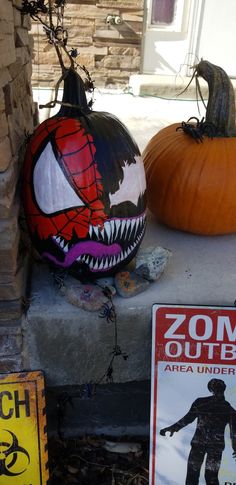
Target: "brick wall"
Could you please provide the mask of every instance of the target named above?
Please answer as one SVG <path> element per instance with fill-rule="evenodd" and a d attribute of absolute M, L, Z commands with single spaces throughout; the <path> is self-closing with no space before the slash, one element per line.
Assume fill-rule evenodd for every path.
<path fill-rule="evenodd" d="M 68 47 L 77 49 L 80 54 L 77 59 L 80 64 L 86 66 L 95 82 L 95 87 L 119 88 L 128 85 L 130 75 L 139 72 L 143 23 L 143 0 L 67 0 L 64 17 L 64 26 L 69 30 Z M 61 72 L 54 49 L 48 42 L 42 26 L 37 23 L 32 22 L 32 33 L 34 37 L 34 52 L 32 86 L 53 86 L 60 76 Z M 123 21 L 120 25 L 107 24 L 106 19 L 109 14 L 120 15 Z"/>
<path fill-rule="evenodd" d="M 26 259 L 21 248 L 21 236 L 19 226 L 20 201 L 19 178 L 22 162 L 21 158 L 22 147 L 26 132 L 31 132 L 33 128 L 33 105 L 31 87 L 31 73 L 32 39 L 27 32 L 31 28 L 28 16 L 22 16 L 14 5 L 21 7 L 21 0 L 0 0 L 0 7 L 0 372 L 4 372 L 18 370 L 21 365 L 21 333 L 20 320 L 22 308 L 22 299 L 26 277 Z"/>

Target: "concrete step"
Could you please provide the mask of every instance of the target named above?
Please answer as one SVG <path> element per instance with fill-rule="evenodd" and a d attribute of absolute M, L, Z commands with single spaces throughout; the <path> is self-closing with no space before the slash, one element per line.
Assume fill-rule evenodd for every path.
<path fill-rule="evenodd" d="M 129 85 L 130 92 L 136 96 L 157 96 L 161 98 L 172 99 L 178 99 L 193 100 L 200 99 L 200 95 L 197 94 L 196 85 L 194 78 L 190 85 L 191 76 L 183 76 L 179 74 L 173 75 L 143 74 L 134 74 L 130 76 Z M 202 96 L 207 102 L 208 96 L 208 85 L 202 78 L 198 78 Z M 236 83 L 235 79 L 231 79 L 231 81 L 235 91 L 236 91 Z"/>
<path fill-rule="evenodd" d="M 114 383 L 150 380 L 151 348 L 151 322 L 152 304 L 157 303 L 215 305 L 233 306 L 236 297 L 236 235 L 207 237 L 193 235 L 169 229 L 156 223 L 149 214 L 146 235 L 142 243 L 143 247 L 157 245 L 165 247 L 172 251 L 172 256 L 164 273 L 158 281 L 151 284 L 146 291 L 134 297 L 126 299 L 115 295 L 114 301 L 117 313 L 118 343 L 123 351 L 129 355 L 125 361 L 121 356 L 114 357 L 113 374 Z M 100 318 L 97 312 L 86 312 L 66 302 L 53 284 L 53 279 L 46 264 L 35 264 L 33 272 L 30 307 L 24 322 L 24 356 L 26 369 L 42 369 L 45 373 L 47 386 L 78 385 L 100 382 L 106 371 L 111 357 L 114 344 L 114 327 L 104 319 Z"/>
<path fill-rule="evenodd" d="M 150 381 L 140 381 L 138 382 L 129 382 L 121 384 L 107 384 L 95 386 L 84 385 L 82 386 L 64 386 L 48 388 L 46 393 L 47 413 L 48 435 L 53 436 L 74 437 L 86 435 L 127 436 L 149 436 L 150 408 L 150 392 L 151 386 Z"/>

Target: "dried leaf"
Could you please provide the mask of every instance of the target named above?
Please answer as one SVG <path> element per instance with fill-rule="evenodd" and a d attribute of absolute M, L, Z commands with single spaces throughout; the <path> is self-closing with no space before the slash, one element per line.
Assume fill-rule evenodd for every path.
<path fill-rule="evenodd" d="M 141 446 L 139 443 L 131 442 L 120 442 L 106 441 L 103 446 L 104 449 L 110 452 L 117 453 L 125 453 L 123 454 L 132 453 L 139 453 L 141 450 Z"/>
<path fill-rule="evenodd" d="M 79 472 L 79 468 L 74 467 L 70 465 L 68 465 L 67 469 L 69 473 L 73 474 L 77 474 Z"/>

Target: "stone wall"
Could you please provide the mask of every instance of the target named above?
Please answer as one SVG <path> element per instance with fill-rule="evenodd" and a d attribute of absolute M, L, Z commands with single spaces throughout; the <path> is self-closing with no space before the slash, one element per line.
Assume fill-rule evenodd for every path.
<path fill-rule="evenodd" d="M 88 69 L 96 87 L 118 88 L 127 86 L 131 74 L 139 73 L 140 68 L 141 46 L 143 23 L 143 0 L 67 0 L 64 17 L 64 25 L 68 30 L 68 47 L 77 49 L 79 53 L 77 61 Z M 32 86 L 54 86 L 61 73 L 54 47 L 49 44 L 41 24 L 33 22 L 32 27 L 32 33 L 34 37 L 34 52 Z M 108 24 L 106 20 L 109 14 L 121 17 L 123 23 L 116 25 Z"/>
<path fill-rule="evenodd" d="M 19 370 L 21 363 L 21 332 L 20 321 L 26 276 L 26 259 L 22 250 L 22 240 L 19 227 L 20 199 L 20 188 L 21 154 L 26 132 L 32 132 L 33 126 L 33 106 L 31 87 L 31 72 L 32 38 L 27 34 L 31 27 L 28 16 L 22 16 L 20 12 L 16 7 L 21 5 L 21 0 L 1 0 L 0 5 L 0 372 Z"/>

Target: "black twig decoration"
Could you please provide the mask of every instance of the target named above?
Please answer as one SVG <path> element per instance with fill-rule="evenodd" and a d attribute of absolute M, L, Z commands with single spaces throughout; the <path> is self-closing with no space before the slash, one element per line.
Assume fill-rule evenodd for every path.
<path fill-rule="evenodd" d="M 114 361 L 116 357 L 121 357 L 126 361 L 128 358 L 128 354 L 122 350 L 118 342 L 117 316 L 112 293 L 109 287 L 104 287 L 103 290 L 104 294 L 107 298 L 107 300 L 103 305 L 99 313 L 100 318 L 106 319 L 107 323 L 112 323 L 114 326 L 114 342 L 110 356 L 111 356 L 106 369 L 104 373 L 98 381 L 94 383 L 89 382 L 83 386 L 83 389 L 78 392 L 70 393 L 62 393 L 57 400 L 57 422 L 58 434 L 60 438 L 63 438 L 63 426 L 67 411 L 68 405 L 73 406 L 73 399 L 78 398 L 84 398 L 86 394 L 86 398 L 93 398 L 96 394 L 97 386 L 103 383 L 104 381 L 108 383 L 113 383 Z M 51 271 L 53 278 L 54 284 L 59 291 L 64 291 L 66 287 L 65 281 L 68 274 L 67 270 L 52 267 Z M 100 288 L 102 286 L 97 283 Z"/>
<path fill-rule="evenodd" d="M 99 315 L 100 318 L 105 318 L 108 323 L 114 323 L 114 345 L 111 354 L 111 358 L 107 368 L 105 372 L 101 378 L 98 383 L 99 385 L 105 378 L 109 382 L 113 382 L 113 371 L 114 373 L 113 365 L 114 359 L 118 356 L 122 356 L 124 360 L 128 360 L 128 354 L 122 351 L 120 346 L 118 343 L 118 339 L 117 318 L 116 311 L 111 290 L 107 286 L 103 290 L 105 295 L 107 298 L 107 302 L 104 303 L 100 312 Z"/>
<path fill-rule="evenodd" d="M 68 31 L 64 25 L 64 9 L 66 5 L 66 0 L 48 0 L 47 2 L 44 0 L 22 0 L 22 7 L 14 6 L 24 15 L 30 15 L 32 20 L 40 22 L 42 25 L 49 43 L 54 46 L 62 71 L 62 76 L 56 84 L 56 94 L 53 103 L 47 103 L 46 105 L 42 105 L 39 107 L 54 107 L 56 103 L 63 104 L 57 100 L 58 85 L 63 79 L 63 75 L 67 69 L 66 69 L 63 58 L 63 54 L 65 55 L 73 69 L 79 69 L 83 71 L 86 76 L 84 81 L 85 91 L 91 93 L 91 99 L 87 104 L 91 108 L 93 104 L 94 84 L 89 72 L 85 66 L 79 64 L 76 59 L 79 55 L 78 50 L 74 47 L 69 47 L 68 42 Z"/>

